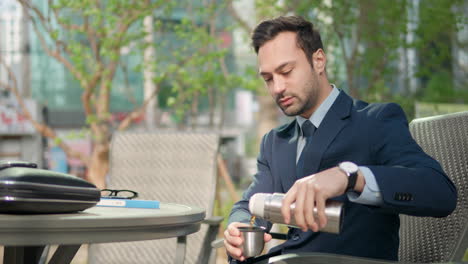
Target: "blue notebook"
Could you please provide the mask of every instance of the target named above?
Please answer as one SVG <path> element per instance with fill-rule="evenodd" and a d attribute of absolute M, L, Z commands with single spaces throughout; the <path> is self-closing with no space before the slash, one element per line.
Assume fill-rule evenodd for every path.
<path fill-rule="evenodd" d="M 136 208 L 160 209 L 159 208 L 159 201 L 151 200 L 146 200 L 124 199 L 113 199 L 101 198 L 101 199 L 96 205 L 96 206 L 109 207 L 117 207 Z"/>

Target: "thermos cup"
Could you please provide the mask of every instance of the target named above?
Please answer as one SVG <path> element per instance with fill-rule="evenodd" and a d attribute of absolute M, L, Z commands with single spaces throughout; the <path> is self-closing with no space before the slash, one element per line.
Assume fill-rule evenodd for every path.
<path fill-rule="evenodd" d="M 281 212 L 281 208 L 284 194 L 280 193 L 257 193 L 250 198 L 249 205 L 249 209 L 252 215 L 259 217 L 274 223 L 285 224 Z M 325 214 L 327 217 L 327 225 L 319 231 L 324 232 L 338 234 L 340 233 L 343 215 L 343 203 L 337 201 L 330 200 L 326 201 Z M 294 217 L 292 216 L 289 226 L 297 227 Z M 316 207 L 313 211 L 315 220 L 318 216 Z M 296 205 L 292 203 L 291 207 L 292 215 Z"/>
<path fill-rule="evenodd" d="M 241 236 L 243 240 L 242 249 L 243 255 L 247 258 L 257 256 L 261 254 L 265 244 L 264 239 L 264 235 L 265 231 L 264 228 L 255 226 L 246 226 L 248 227 L 243 226 L 238 228 L 241 233 Z"/>

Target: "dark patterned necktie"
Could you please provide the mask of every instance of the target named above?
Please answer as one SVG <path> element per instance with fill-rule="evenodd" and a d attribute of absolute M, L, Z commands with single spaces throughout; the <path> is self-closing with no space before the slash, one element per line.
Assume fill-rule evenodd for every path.
<path fill-rule="evenodd" d="M 310 145 L 312 141 L 312 137 L 316 130 L 316 127 L 309 121 L 311 120 L 306 120 L 303 124 L 301 128 L 304 137 L 306 141 L 306 143 L 300 155 L 299 161 L 297 162 L 296 169 L 296 176 L 298 179 L 304 177 L 304 170 L 305 154 L 306 151 Z"/>

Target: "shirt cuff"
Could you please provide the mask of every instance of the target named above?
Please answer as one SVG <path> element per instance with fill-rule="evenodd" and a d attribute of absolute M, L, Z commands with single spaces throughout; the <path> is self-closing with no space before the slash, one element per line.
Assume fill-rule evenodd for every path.
<path fill-rule="evenodd" d="M 378 206 L 382 205 L 383 201 L 379 186 L 376 181 L 375 176 L 371 170 L 367 167 L 359 166 L 359 168 L 362 173 L 364 177 L 366 182 L 362 192 L 360 194 L 356 192 L 352 191 L 347 193 L 348 199 L 352 202 L 369 205 Z"/>

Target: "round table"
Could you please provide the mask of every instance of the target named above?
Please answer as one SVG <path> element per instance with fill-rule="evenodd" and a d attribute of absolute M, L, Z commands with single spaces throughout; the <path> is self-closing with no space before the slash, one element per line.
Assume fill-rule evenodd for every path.
<path fill-rule="evenodd" d="M 115 207 L 93 207 L 78 213 L 65 214 L 19 215 L 0 214 L 0 244 L 5 246 L 4 263 L 26 263 L 25 260 L 19 259 L 19 255 L 32 255 L 24 253 L 27 248 L 33 248 L 36 252 L 43 249 L 44 245 L 56 244 L 60 245 L 62 253 L 73 248 L 74 254 L 82 243 L 98 243 L 148 240 L 183 236 L 199 231 L 201 222 L 205 217 L 204 209 L 192 206 L 170 203 L 160 203 L 160 209 L 121 208 Z M 67 247 L 62 245 L 72 245 Z"/>

